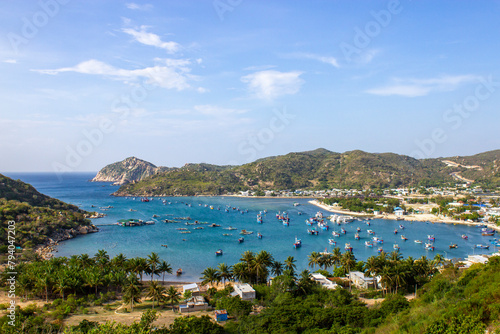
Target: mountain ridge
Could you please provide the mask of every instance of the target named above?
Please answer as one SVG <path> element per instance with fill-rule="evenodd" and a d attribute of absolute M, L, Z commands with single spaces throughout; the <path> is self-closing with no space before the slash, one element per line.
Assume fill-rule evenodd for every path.
<path fill-rule="evenodd" d="M 339 153 L 320 148 L 315 150 L 300 152 L 292 152 L 287 154 L 263 158 L 243 165 L 235 166 L 220 166 L 203 163 L 197 164 L 190 163 L 178 168 L 159 167 L 155 172 L 138 180 L 132 180 L 123 185 L 114 195 L 121 196 L 165 196 L 188 195 L 220 195 L 242 191 L 312 189 L 351 188 L 363 189 L 372 188 L 392 188 L 402 186 L 435 186 L 454 183 L 461 179 L 455 175 L 472 180 L 486 186 L 500 186 L 500 150 L 484 152 L 473 156 L 424 159 L 416 159 L 412 157 L 389 152 L 381 153 L 372 153 L 356 150 Z M 450 167 L 444 160 L 454 161 L 465 166 L 465 163 L 481 166 L 482 170 L 460 167 Z"/>

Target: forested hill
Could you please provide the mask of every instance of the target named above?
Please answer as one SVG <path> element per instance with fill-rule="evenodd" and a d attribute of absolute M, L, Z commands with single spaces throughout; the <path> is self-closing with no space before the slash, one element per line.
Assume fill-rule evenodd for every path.
<path fill-rule="evenodd" d="M 44 244 L 51 238 L 58 240 L 62 240 L 83 233 L 95 232 L 97 229 L 91 226 L 91 221 L 85 218 L 86 212 L 78 208 L 78 207 L 50 197 L 39 192 L 32 186 L 21 181 L 12 179 L 0 174 L 0 221 L 1 225 L 0 234 L 0 253 L 6 252 L 8 243 L 7 234 L 8 221 L 15 221 L 15 245 L 24 248 L 31 248 L 40 244 Z"/>
<path fill-rule="evenodd" d="M 172 168 L 143 179 L 142 181 L 122 186 L 115 194 L 119 196 L 202 195 L 219 195 L 249 190 L 292 190 L 296 189 L 367 188 L 391 188 L 401 186 L 436 186 L 457 182 L 457 175 L 471 179 L 482 185 L 491 186 L 500 186 L 500 150 L 488 152 L 469 157 L 456 157 L 418 160 L 408 156 L 391 153 L 369 153 L 358 150 L 341 153 L 332 152 L 325 149 L 318 149 L 313 151 L 301 152 L 266 158 L 240 166 L 218 166 L 203 164 L 189 164 L 179 168 Z M 470 163 L 473 163 L 480 168 L 471 168 Z"/>

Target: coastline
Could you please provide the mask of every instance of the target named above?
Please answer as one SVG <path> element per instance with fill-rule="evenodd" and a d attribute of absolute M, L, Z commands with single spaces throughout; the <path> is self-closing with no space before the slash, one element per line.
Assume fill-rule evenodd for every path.
<path fill-rule="evenodd" d="M 405 215 L 403 221 L 410 221 L 429 222 L 433 223 L 457 224 L 471 226 L 486 226 L 499 232 L 500 232 L 500 226 L 490 223 L 469 222 L 465 221 L 457 220 L 445 217 L 441 218 L 431 214 L 419 214 L 417 215 L 413 214 L 411 215 Z M 352 211 L 338 209 L 319 202 L 318 200 L 312 200 L 307 202 L 330 212 L 347 215 L 361 217 L 367 217 L 379 219 L 396 220 L 398 218 L 395 214 L 391 214 L 377 215 L 355 212 L 350 212 Z"/>

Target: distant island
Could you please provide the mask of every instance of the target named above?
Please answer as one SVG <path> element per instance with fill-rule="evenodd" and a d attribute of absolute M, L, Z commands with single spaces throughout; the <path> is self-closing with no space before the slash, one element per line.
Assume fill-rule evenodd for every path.
<path fill-rule="evenodd" d="M 408 156 L 391 153 L 370 153 L 358 150 L 341 153 L 332 152 L 325 149 L 318 149 L 311 151 L 292 153 L 260 159 L 254 162 L 238 166 L 220 166 L 202 163 L 196 164 L 187 164 L 182 167 L 158 167 L 148 162 L 132 157 L 104 167 L 93 180 L 111 182 L 122 185 L 113 195 L 120 196 L 179 196 L 240 194 L 247 192 L 259 196 L 280 191 L 340 189 L 387 189 L 401 187 L 424 187 L 452 185 L 459 183 L 479 185 L 485 188 L 495 188 L 500 186 L 500 150 L 485 152 L 471 156 L 428 159 L 416 159 Z"/>

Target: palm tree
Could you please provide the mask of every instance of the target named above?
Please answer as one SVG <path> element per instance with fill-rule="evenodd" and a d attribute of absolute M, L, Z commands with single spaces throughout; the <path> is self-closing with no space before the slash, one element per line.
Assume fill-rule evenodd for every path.
<path fill-rule="evenodd" d="M 356 260 L 352 252 L 347 251 L 342 255 L 341 262 L 341 263 L 344 269 L 344 272 L 349 273 L 352 267 L 353 268 L 356 264 Z"/>
<path fill-rule="evenodd" d="M 278 276 L 280 276 L 283 272 L 283 263 L 282 263 L 278 261 L 274 261 L 271 266 L 271 268 L 273 275 Z"/>
<path fill-rule="evenodd" d="M 55 282 L 55 292 L 57 292 L 61 295 L 63 302 L 65 298 L 65 291 L 70 289 L 71 287 L 71 279 L 68 272 L 65 270 L 61 271 L 58 272 L 57 278 Z"/>
<path fill-rule="evenodd" d="M 398 287 L 403 285 L 406 281 L 406 277 L 409 273 L 406 269 L 404 265 L 400 264 L 397 264 L 394 268 L 393 272 L 392 279 L 396 288 L 396 293 L 397 295 Z"/>
<path fill-rule="evenodd" d="M 437 268 L 438 267 L 444 263 L 445 259 L 441 254 L 436 254 L 433 261 L 432 262 L 433 267 Z"/>
<path fill-rule="evenodd" d="M 92 265 L 93 264 L 93 260 L 90 258 L 88 254 L 81 254 L 79 257 L 79 261 L 83 268 L 86 268 Z"/>
<path fill-rule="evenodd" d="M 109 263 L 109 256 L 105 250 L 98 250 L 98 251 L 94 256 L 94 260 L 97 265 L 102 268 Z"/>
<path fill-rule="evenodd" d="M 240 257 L 240 261 L 245 262 L 249 268 L 251 268 L 254 260 L 255 259 L 255 255 L 252 251 L 248 251 L 248 250 L 243 253 L 241 259 Z"/>
<path fill-rule="evenodd" d="M 400 261 L 403 257 L 399 251 L 395 250 L 391 252 L 389 257 L 390 261 L 394 263 Z"/>
<path fill-rule="evenodd" d="M 249 275 L 248 269 L 246 263 L 242 262 L 239 262 L 234 265 L 232 270 L 233 278 L 241 282 L 246 282 L 248 279 L 248 273 Z"/>
<path fill-rule="evenodd" d="M 158 254 L 154 252 L 153 252 L 148 256 L 147 263 L 147 267 L 146 272 L 151 275 L 151 276 L 153 280 L 155 275 L 159 276 L 160 272 L 158 268 L 160 264 L 160 259 Z"/>
<path fill-rule="evenodd" d="M 143 273 L 148 269 L 147 259 L 138 257 L 137 258 L 133 258 L 128 261 L 129 272 L 130 271 L 140 276 L 140 281 L 142 282 Z"/>
<path fill-rule="evenodd" d="M 232 276 L 231 269 L 229 266 L 224 263 L 220 263 L 218 266 L 217 271 L 218 269 L 218 276 L 223 280 L 223 284 L 225 288 L 225 284 L 226 280 L 231 280 Z"/>
<path fill-rule="evenodd" d="M 141 285 L 138 281 L 136 276 L 132 275 L 129 275 L 124 291 L 123 296 L 123 301 L 126 303 L 130 303 L 131 307 L 131 311 L 133 312 L 135 302 L 136 303 L 140 303 L 141 301 Z"/>
<path fill-rule="evenodd" d="M 319 252 L 314 251 L 313 253 L 312 251 L 308 257 L 309 260 L 308 265 L 314 269 L 314 267 L 320 263 L 320 260 L 322 256 Z"/>
<path fill-rule="evenodd" d="M 220 282 L 220 275 L 219 277 L 218 272 L 215 268 L 209 267 L 207 267 L 202 273 L 203 277 L 199 278 L 203 280 L 201 284 L 203 285 L 210 284 L 217 282 Z"/>
<path fill-rule="evenodd" d="M 296 268 L 295 261 L 296 263 L 296 261 L 293 256 L 288 256 L 286 260 L 284 261 L 285 265 L 285 268 L 291 272 L 293 274 Z"/>
<path fill-rule="evenodd" d="M 172 308 L 173 311 L 174 309 L 174 304 L 176 304 L 179 302 L 181 294 L 174 286 L 170 286 L 166 291 L 166 302 L 168 302 L 171 304 Z"/>
<path fill-rule="evenodd" d="M 342 255 L 341 251 L 339 247 L 335 247 L 332 252 L 332 259 L 334 263 L 335 267 L 336 266 L 340 265 L 340 260 L 341 262 Z"/>
<path fill-rule="evenodd" d="M 164 283 L 164 279 L 165 273 L 173 274 L 171 273 L 173 272 L 171 267 L 170 264 L 165 261 L 161 261 L 158 267 L 158 269 L 162 274 L 163 275 L 162 279 L 162 283 Z"/>
<path fill-rule="evenodd" d="M 374 256 L 370 256 L 366 261 L 364 267 L 364 268 L 369 275 L 372 276 L 376 275 L 380 270 L 379 263 L 376 257 Z"/>
<path fill-rule="evenodd" d="M 91 288 L 94 287 L 95 289 L 95 294 L 97 297 L 98 287 L 98 286 L 102 284 L 103 282 L 103 278 L 101 270 L 97 267 L 92 267 L 86 270 L 84 275 L 85 281 L 84 286 L 87 286 Z"/>
<path fill-rule="evenodd" d="M 382 285 L 386 291 L 387 293 L 387 289 L 390 288 L 392 281 L 391 277 L 392 277 L 391 273 L 391 269 L 388 265 L 384 265 L 386 266 L 383 266 L 380 272 L 381 279 L 380 281 Z"/>
<path fill-rule="evenodd" d="M 268 252 L 264 250 L 261 250 L 255 257 L 253 263 L 253 269 L 255 269 L 257 281 L 258 284 L 261 274 L 265 280 L 266 278 L 267 280 L 267 267 L 271 266 L 273 259 L 272 255 Z"/>
<path fill-rule="evenodd" d="M 119 254 L 112 258 L 111 263 L 112 266 L 116 268 L 123 268 L 127 261 L 126 256 L 121 253 L 119 253 Z"/>
<path fill-rule="evenodd" d="M 151 298 L 153 303 L 152 304 L 152 308 L 154 309 L 155 300 L 157 300 L 159 305 L 161 301 L 165 299 L 164 292 L 165 292 L 165 288 L 156 281 L 151 281 L 149 286 L 148 289 L 147 297 Z"/>
<path fill-rule="evenodd" d="M 313 285 L 314 285 L 314 281 L 311 280 L 310 274 L 308 270 L 303 270 L 300 275 L 300 277 L 297 284 L 297 289 L 300 295 L 307 295 L 310 291 Z"/>

